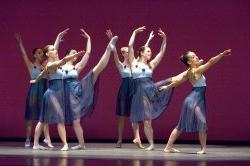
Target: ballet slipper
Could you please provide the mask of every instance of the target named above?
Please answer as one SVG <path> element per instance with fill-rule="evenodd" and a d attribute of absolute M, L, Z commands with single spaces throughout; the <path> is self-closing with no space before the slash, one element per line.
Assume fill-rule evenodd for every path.
<path fill-rule="evenodd" d="M 143 149 L 146 148 L 142 145 L 140 140 L 138 139 L 134 139 L 133 142 L 139 149 Z"/>
<path fill-rule="evenodd" d="M 47 150 L 49 149 L 45 147 L 40 145 L 34 145 L 33 148 L 33 150 Z"/>
<path fill-rule="evenodd" d="M 68 144 L 66 144 L 62 147 L 64 148 L 61 148 L 61 151 L 68 151 L 69 149 Z"/>
<path fill-rule="evenodd" d="M 166 148 L 165 147 L 164 152 L 169 153 L 179 153 L 181 152 L 177 149 L 171 148 Z"/>
<path fill-rule="evenodd" d="M 74 146 L 69 149 L 73 150 L 84 150 L 85 149 L 85 145 L 79 145 L 81 144 Z"/>

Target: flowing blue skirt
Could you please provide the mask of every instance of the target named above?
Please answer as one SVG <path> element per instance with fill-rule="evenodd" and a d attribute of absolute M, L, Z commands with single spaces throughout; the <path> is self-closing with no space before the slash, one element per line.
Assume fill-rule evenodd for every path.
<path fill-rule="evenodd" d="M 91 70 L 84 78 L 79 81 L 78 79 L 74 78 L 65 79 L 64 81 L 65 101 L 65 106 L 66 112 L 71 115 L 71 122 L 72 124 L 73 120 L 79 119 L 82 117 L 86 117 L 91 115 L 92 114 L 96 104 L 97 98 L 98 86 L 99 80 L 98 78 L 96 82 L 94 82 L 94 74 Z"/>
<path fill-rule="evenodd" d="M 116 115 L 121 116 L 125 116 L 129 117 L 130 115 L 131 100 L 132 98 L 131 88 L 132 78 L 128 77 L 124 78 L 122 78 L 122 82 L 120 86 L 116 102 Z"/>
<path fill-rule="evenodd" d="M 42 109 L 40 117 L 40 121 L 44 123 L 54 124 L 57 123 L 71 124 L 72 115 L 65 111 L 65 98 L 64 87 L 64 83 L 62 79 L 56 79 L 54 80 L 50 80 L 49 82 L 49 86 L 45 93 L 43 97 L 43 102 Z"/>
<path fill-rule="evenodd" d="M 142 122 L 146 120 L 150 120 L 155 119 L 161 115 L 161 113 L 165 111 L 171 100 L 173 92 L 173 88 L 171 89 L 159 91 L 159 87 L 163 85 L 167 85 L 171 83 L 171 79 L 168 79 L 155 83 L 151 80 L 153 79 L 148 77 L 146 78 L 141 78 L 133 79 L 132 84 L 132 89 L 133 93 L 132 98 L 131 109 L 130 118 L 132 122 Z"/>
<path fill-rule="evenodd" d="M 176 128 L 181 131 L 184 132 L 194 132 L 207 131 L 207 123 L 206 102 L 205 97 L 206 87 L 193 87 L 191 93 L 185 98 L 182 109 L 179 122 Z"/>
<path fill-rule="evenodd" d="M 25 120 L 39 120 L 42 104 L 42 102 L 43 96 L 45 92 L 47 87 L 46 86 L 46 79 L 43 79 L 38 82 L 34 84 L 31 84 L 29 88 L 28 94 L 26 98 L 25 113 Z"/>

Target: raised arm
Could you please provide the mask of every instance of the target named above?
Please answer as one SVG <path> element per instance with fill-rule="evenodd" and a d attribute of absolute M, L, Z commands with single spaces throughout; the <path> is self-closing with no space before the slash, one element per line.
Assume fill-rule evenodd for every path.
<path fill-rule="evenodd" d="M 220 61 L 223 57 L 231 55 L 231 49 L 229 49 L 224 51 L 218 55 L 211 58 L 208 62 L 203 65 L 199 66 L 196 72 L 199 72 L 197 73 L 202 74 L 215 64 Z"/>
<path fill-rule="evenodd" d="M 150 65 L 152 68 L 153 71 L 158 65 L 161 61 L 165 53 L 166 49 L 167 37 L 165 33 L 160 29 L 158 30 L 158 34 L 161 38 L 162 36 L 162 42 L 161 47 L 159 52 L 151 62 L 150 60 Z"/>
<path fill-rule="evenodd" d="M 188 80 L 188 78 L 187 74 L 188 70 L 187 70 L 183 72 L 173 77 L 172 76 L 171 83 L 169 85 L 165 85 L 160 87 L 159 90 L 163 90 L 172 88 L 177 86 L 183 83 Z"/>
<path fill-rule="evenodd" d="M 79 74 L 81 72 L 86 65 L 89 59 L 89 58 L 91 51 L 91 39 L 88 33 L 85 33 L 87 32 L 83 29 L 80 29 L 81 33 L 81 37 L 82 36 L 87 39 L 86 51 L 80 62 L 78 62 L 75 66 Z"/>
<path fill-rule="evenodd" d="M 144 26 L 140 27 L 134 30 L 130 38 L 128 46 L 128 50 L 129 62 L 132 67 L 132 64 L 135 58 L 134 55 L 134 48 L 133 48 L 136 35 L 141 32 L 145 30 L 146 28 L 147 27 Z"/>
<path fill-rule="evenodd" d="M 33 67 L 33 65 L 29 58 L 28 57 L 28 56 L 24 47 L 20 34 L 15 34 L 16 39 L 18 42 L 22 55 L 23 59 L 28 70 L 31 75 L 31 71 Z"/>
<path fill-rule="evenodd" d="M 63 40 L 63 38 L 66 34 L 70 28 L 68 28 L 58 34 L 56 39 L 54 43 L 54 46 L 57 51 L 59 48 L 60 42 L 64 41 Z"/>
<path fill-rule="evenodd" d="M 122 63 L 119 59 L 119 58 L 116 47 L 113 49 L 113 54 L 115 63 L 118 69 L 120 69 L 122 67 Z M 112 32 L 109 28 L 106 32 L 107 37 L 111 40 L 113 36 Z"/>
<path fill-rule="evenodd" d="M 65 64 L 72 59 L 78 56 L 83 55 L 84 55 L 85 51 L 82 51 L 78 52 L 75 54 L 65 56 L 63 59 L 53 62 L 50 62 L 47 66 L 47 68 L 48 72 L 56 70 L 56 68 Z"/>
<path fill-rule="evenodd" d="M 154 32 L 152 30 L 147 41 L 144 46 L 148 47 L 150 42 L 154 37 Z"/>

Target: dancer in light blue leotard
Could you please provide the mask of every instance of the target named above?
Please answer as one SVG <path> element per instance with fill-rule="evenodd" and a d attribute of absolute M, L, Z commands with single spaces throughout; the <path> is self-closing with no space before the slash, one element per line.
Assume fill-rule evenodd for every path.
<path fill-rule="evenodd" d="M 152 120 L 160 116 L 160 115 L 167 107 L 171 99 L 172 93 L 172 89 L 161 91 L 158 90 L 158 87 L 164 84 L 169 84 L 171 80 L 168 79 L 155 83 L 152 80 L 152 74 L 154 70 L 158 65 L 161 61 L 165 53 L 166 48 L 167 38 L 165 34 L 161 29 L 158 31 L 158 35 L 163 38 L 161 47 L 159 53 L 150 61 L 152 55 L 151 50 L 148 46 L 142 46 L 138 52 L 140 57 L 137 59 L 134 58 L 134 51 L 133 47 L 136 35 L 140 32 L 144 31 L 146 27 L 141 27 L 135 30 L 134 30 L 129 42 L 128 51 L 129 49 L 129 59 L 131 66 L 132 71 L 133 83 L 132 87 L 133 91 L 131 107 L 131 113 L 130 118 L 133 124 L 134 138 L 133 142 L 139 147 L 141 147 L 141 144 L 139 132 L 139 123 L 142 122 L 144 123 L 144 131 L 150 145 L 146 150 L 154 150 L 153 133 L 153 129 L 151 124 Z"/>
<path fill-rule="evenodd" d="M 166 152 L 179 152 L 179 150 L 172 148 L 175 141 L 182 132 L 199 132 L 199 138 L 201 146 L 201 151 L 196 152 L 199 154 L 203 154 L 206 153 L 207 128 L 207 122 L 206 101 L 205 97 L 206 87 L 206 80 L 203 74 L 211 67 L 216 63 L 220 61 L 222 58 L 231 54 L 231 50 L 229 49 L 212 58 L 206 63 L 203 65 L 199 65 L 199 59 L 194 52 L 190 51 L 181 56 L 181 60 L 188 68 L 187 70 L 180 74 L 172 78 L 171 84 L 160 87 L 161 90 L 165 90 L 176 86 L 188 80 L 192 85 L 192 90 L 190 94 L 185 98 L 183 105 L 182 110 L 179 121 L 176 127 L 172 132 L 170 136 L 167 144 L 164 150 Z"/>
<path fill-rule="evenodd" d="M 91 40 L 89 35 L 81 28 L 81 35 L 87 39 L 86 54 L 82 57 L 81 61 L 75 64 L 76 59 L 73 59 L 67 63 L 62 67 L 64 74 L 64 89 L 65 97 L 64 101 L 65 105 L 66 113 L 70 117 L 66 119 L 68 119 L 70 123 L 73 123 L 73 127 L 78 141 L 78 145 L 70 148 L 74 150 L 80 149 L 84 149 L 85 147 L 82 127 L 81 126 L 80 121 L 82 117 L 87 117 L 91 115 L 95 107 L 98 90 L 98 79 L 101 72 L 105 69 L 107 65 L 112 51 L 118 38 L 116 36 L 110 39 L 110 41 L 104 53 L 96 66 L 90 71 L 88 73 L 85 77 L 79 80 L 78 77 L 80 73 L 86 65 L 88 61 L 90 55 L 91 49 Z M 75 53 L 75 50 L 71 49 L 72 50 L 67 51 L 66 55 L 71 55 Z"/>
<path fill-rule="evenodd" d="M 31 134 L 32 128 L 32 122 L 34 121 L 38 121 L 40 115 L 42 103 L 42 99 L 43 95 L 46 90 L 46 79 L 41 79 L 40 81 L 35 84 L 30 85 L 26 99 L 25 110 L 26 131 L 26 136 L 25 147 L 30 147 Z M 28 56 L 25 49 L 20 35 L 16 33 L 16 38 L 19 44 L 23 59 L 28 70 L 31 79 L 35 79 L 41 72 L 44 68 L 43 64 L 44 58 L 43 50 L 41 48 L 37 48 L 33 49 L 33 54 L 35 58 L 34 62 L 31 61 Z M 45 125 L 44 130 L 44 134 L 47 141 L 49 147 L 53 147 L 51 143 L 48 127 L 48 125 Z"/>

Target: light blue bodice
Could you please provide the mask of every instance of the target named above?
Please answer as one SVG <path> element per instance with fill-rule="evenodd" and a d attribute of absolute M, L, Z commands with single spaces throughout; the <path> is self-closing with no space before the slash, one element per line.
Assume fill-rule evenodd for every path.
<path fill-rule="evenodd" d="M 132 75 L 133 79 L 139 78 L 152 77 L 152 70 L 148 65 L 138 62 L 134 67 L 133 65 Z"/>
<path fill-rule="evenodd" d="M 54 72 L 50 74 L 49 74 L 48 78 L 50 79 L 48 80 L 62 79 L 63 79 L 63 71 L 60 66 L 59 68 L 56 68 L 58 69 Z"/>
<path fill-rule="evenodd" d="M 206 86 L 206 79 L 204 75 L 202 75 L 193 85 L 193 87 L 202 87 Z"/>
<path fill-rule="evenodd" d="M 120 74 L 122 78 L 132 77 L 130 76 L 132 76 L 131 71 L 131 70 L 128 66 L 124 65 L 123 65 L 121 69 L 119 69 Z"/>
<path fill-rule="evenodd" d="M 32 80 L 36 79 L 41 72 L 42 71 L 40 67 L 34 66 L 32 69 L 31 74 L 31 78 Z"/>
<path fill-rule="evenodd" d="M 78 72 L 73 65 L 67 65 L 69 66 L 64 66 L 62 67 L 63 73 L 63 79 L 72 78 L 78 78 Z"/>

